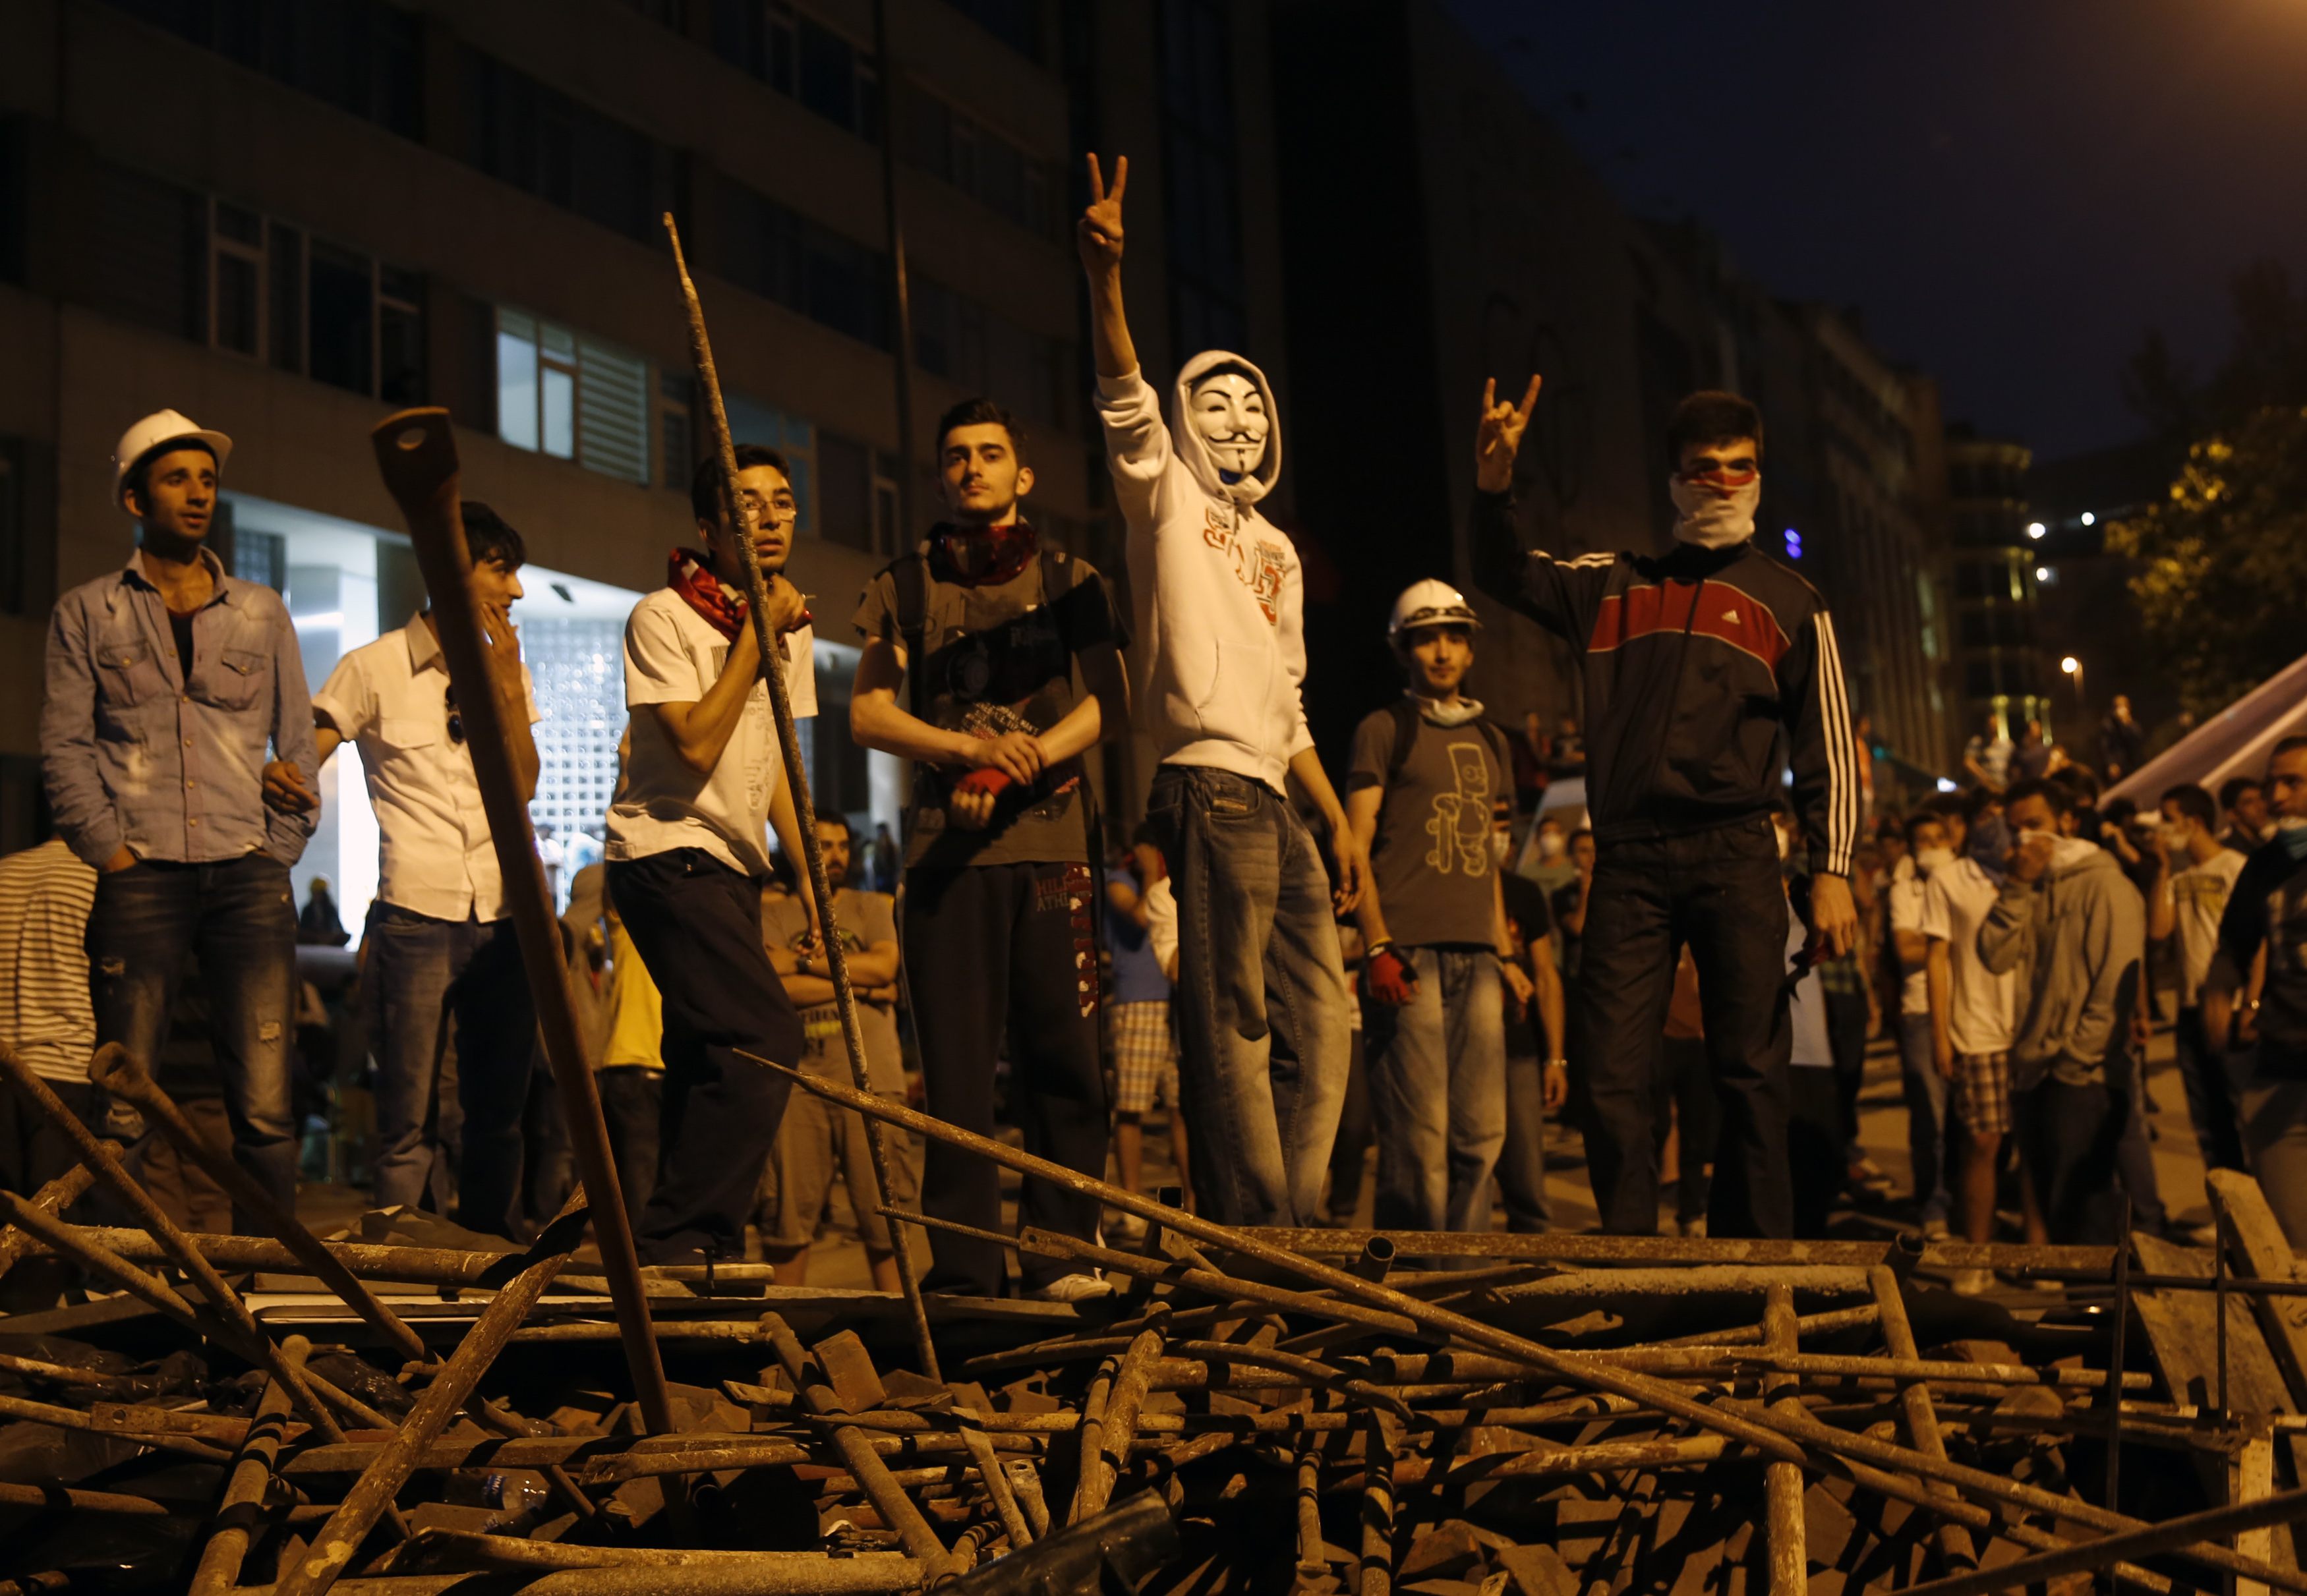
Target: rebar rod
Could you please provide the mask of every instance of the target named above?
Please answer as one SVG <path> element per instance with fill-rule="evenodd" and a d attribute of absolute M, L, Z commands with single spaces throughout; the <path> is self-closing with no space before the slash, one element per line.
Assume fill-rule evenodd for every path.
<path fill-rule="evenodd" d="M 77 1164 L 45 1184 L 29 1199 L 32 1206 L 52 1216 L 59 1216 L 85 1193 L 96 1176 L 85 1164 Z M 28 1252 L 33 1250 L 31 1235 L 13 1224 L 0 1228 L 0 1276 L 4 1276 Z M 116 1156 L 122 1150 L 117 1143 L 107 1140 L 99 1144 Z"/>

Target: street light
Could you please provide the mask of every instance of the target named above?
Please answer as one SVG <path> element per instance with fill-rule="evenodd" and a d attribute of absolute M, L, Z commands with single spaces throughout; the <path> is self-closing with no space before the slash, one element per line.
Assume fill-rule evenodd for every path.
<path fill-rule="evenodd" d="M 2068 655 L 2062 659 L 2060 665 L 2062 671 L 2071 677 L 2073 681 L 2078 708 L 2081 707 L 2084 696 L 2084 665 L 2077 656 Z"/>
<path fill-rule="evenodd" d="M 2039 540 L 2046 535 L 2047 529 L 2045 524 L 2039 521 L 2028 523 L 2026 528 L 2027 535 L 2033 540 Z"/>

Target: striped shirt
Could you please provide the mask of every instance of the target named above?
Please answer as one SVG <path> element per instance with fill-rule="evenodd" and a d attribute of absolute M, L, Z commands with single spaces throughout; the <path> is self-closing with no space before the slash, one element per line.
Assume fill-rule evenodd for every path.
<path fill-rule="evenodd" d="M 85 940 L 99 875 L 59 838 L 0 858 L 0 1041 L 5 1041 L 41 1078 L 84 1083 L 96 1039 Z"/>

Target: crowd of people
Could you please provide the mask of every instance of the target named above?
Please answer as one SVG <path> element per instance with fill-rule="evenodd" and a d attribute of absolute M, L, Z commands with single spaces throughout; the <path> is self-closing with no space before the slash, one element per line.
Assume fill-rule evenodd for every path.
<path fill-rule="evenodd" d="M 994 399 L 956 405 L 934 436 L 945 516 L 861 595 L 848 735 L 913 767 L 903 841 L 820 815 L 832 925 L 791 869 L 802 849 L 745 585 L 749 539 L 797 717 L 815 714 L 814 619 L 794 581 L 793 471 L 767 447 L 699 465 L 690 493 L 699 545 L 677 549 L 624 630 L 627 728 L 601 862 L 570 883 L 563 950 L 642 1256 L 664 1263 L 759 1254 L 800 1284 L 839 1177 L 878 1283 L 894 1287 L 898 1245 L 926 1248 L 928 1288 L 995 1295 L 1012 1288 L 1003 1247 L 955 1232 L 906 1241 L 879 1212 L 888 1202 L 992 1233 L 1005 1225 L 995 1169 L 940 1142 L 897 1145 L 881 1192 L 862 1123 L 753 1061 L 847 1077 L 849 1052 L 825 958 L 838 927 L 876 1090 L 918 1096 L 936 1117 L 991 1136 L 1004 1117 L 1033 1154 L 1140 1187 L 1155 1114 L 1197 1211 L 1231 1225 L 1351 1224 L 1410 1230 L 1547 1229 L 1548 1122 L 1575 1126 L 1603 1229 L 1654 1233 L 1665 1182 L 1685 1233 L 1818 1235 L 1844 1191 L 1880 1185 L 1856 1121 L 1869 1036 L 1894 1044 L 1908 1110 L 1915 1222 L 1988 1240 L 2011 1183 L 2032 1239 L 2107 1240 L 2123 1220 L 2165 1225 L 2143 1137 L 2141 1046 L 2158 991 L 2174 994 L 2181 1071 L 2207 1165 L 2254 1169 L 2297 1239 L 2307 1233 L 2307 739 L 2277 746 L 2264 786 L 2171 789 L 2149 812 L 2101 797 L 2141 755 L 2116 726 L 2096 768 L 2037 758 L 2040 735 L 1973 743 L 1970 789 L 1875 817 L 1874 772 L 1820 595 L 1753 542 L 1765 425 L 1748 400 L 1710 391 L 1683 400 L 1663 439 L 1676 519 L 1669 552 L 1557 558 L 1529 549 L 1514 501 L 1516 456 L 1540 393 L 1482 397 L 1469 539 L 1478 587 L 1571 644 L 1584 717 L 1505 731 L 1470 694 L 1483 626 L 1466 594 L 1436 578 L 1403 591 L 1384 631 L 1404 690 L 1361 720 L 1332 781 L 1305 718 L 1304 584 L 1294 547 L 1258 510 L 1282 462 L 1274 392 L 1254 363 L 1223 350 L 1187 360 L 1165 408 L 1140 370 L 1120 293 L 1126 161 L 1107 191 L 1095 160 L 1078 243 L 1090 288 L 1096 396 L 1129 563 L 1127 606 L 1098 569 L 1033 532 L 1032 440 Z M 430 610 L 345 657 L 313 694 L 280 595 L 228 574 L 208 542 L 231 440 L 167 410 L 131 426 L 116 452 L 115 495 L 141 533 L 126 567 L 66 593 L 52 619 L 40 736 L 57 840 L 0 863 L 0 967 L 13 971 L 13 1048 L 85 1117 L 165 1157 L 88 1084 L 92 1046 L 157 1058 L 198 996 L 236 1160 L 279 1201 L 296 1195 L 299 917 L 288 880 L 321 808 L 312 774 L 339 744 L 356 747 L 382 839 L 378 894 L 358 943 L 362 1056 L 373 1071 L 373 1199 L 517 1239 L 552 1210 L 550 1114 L 540 1116 L 535 1016 L 448 666 Z M 473 585 L 516 781 L 534 792 L 536 707 L 512 617 L 527 546 L 500 514 L 466 503 Z M 1159 760 L 1125 846 L 1098 814 L 1087 764 L 1133 724 Z M 0 1174 L 23 1191 L 60 1171 L 64 1146 L 0 1093 Z M 1087 1240 L 1102 1233 L 1100 1205 L 1056 1182 L 1025 1180 L 1015 1223 Z M 1095 1273 L 1023 1254 L 1017 1287 L 1060 1302 L 1107 1293 Z M 344 937 L 318 894 L 301 916 L 307 941 Z"/>

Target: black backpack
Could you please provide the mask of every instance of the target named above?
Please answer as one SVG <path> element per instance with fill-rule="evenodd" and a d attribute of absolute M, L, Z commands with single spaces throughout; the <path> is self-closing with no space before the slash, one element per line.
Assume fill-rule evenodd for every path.
<path fill-rule="evenodd" d="M 1390 706 L 1394 721 L 1393 747 L 1385 777 L 1385 790 L 1389 793 L 1400 783 L 1423 718 L 1417 704 L 1409 694 L 1403 694 Z M 1478 729 L 1497 770 L 1510 802 L 1514 778 L 1511 754 L 1503 730 L 1481 716 L 1469 723 Z"/>

